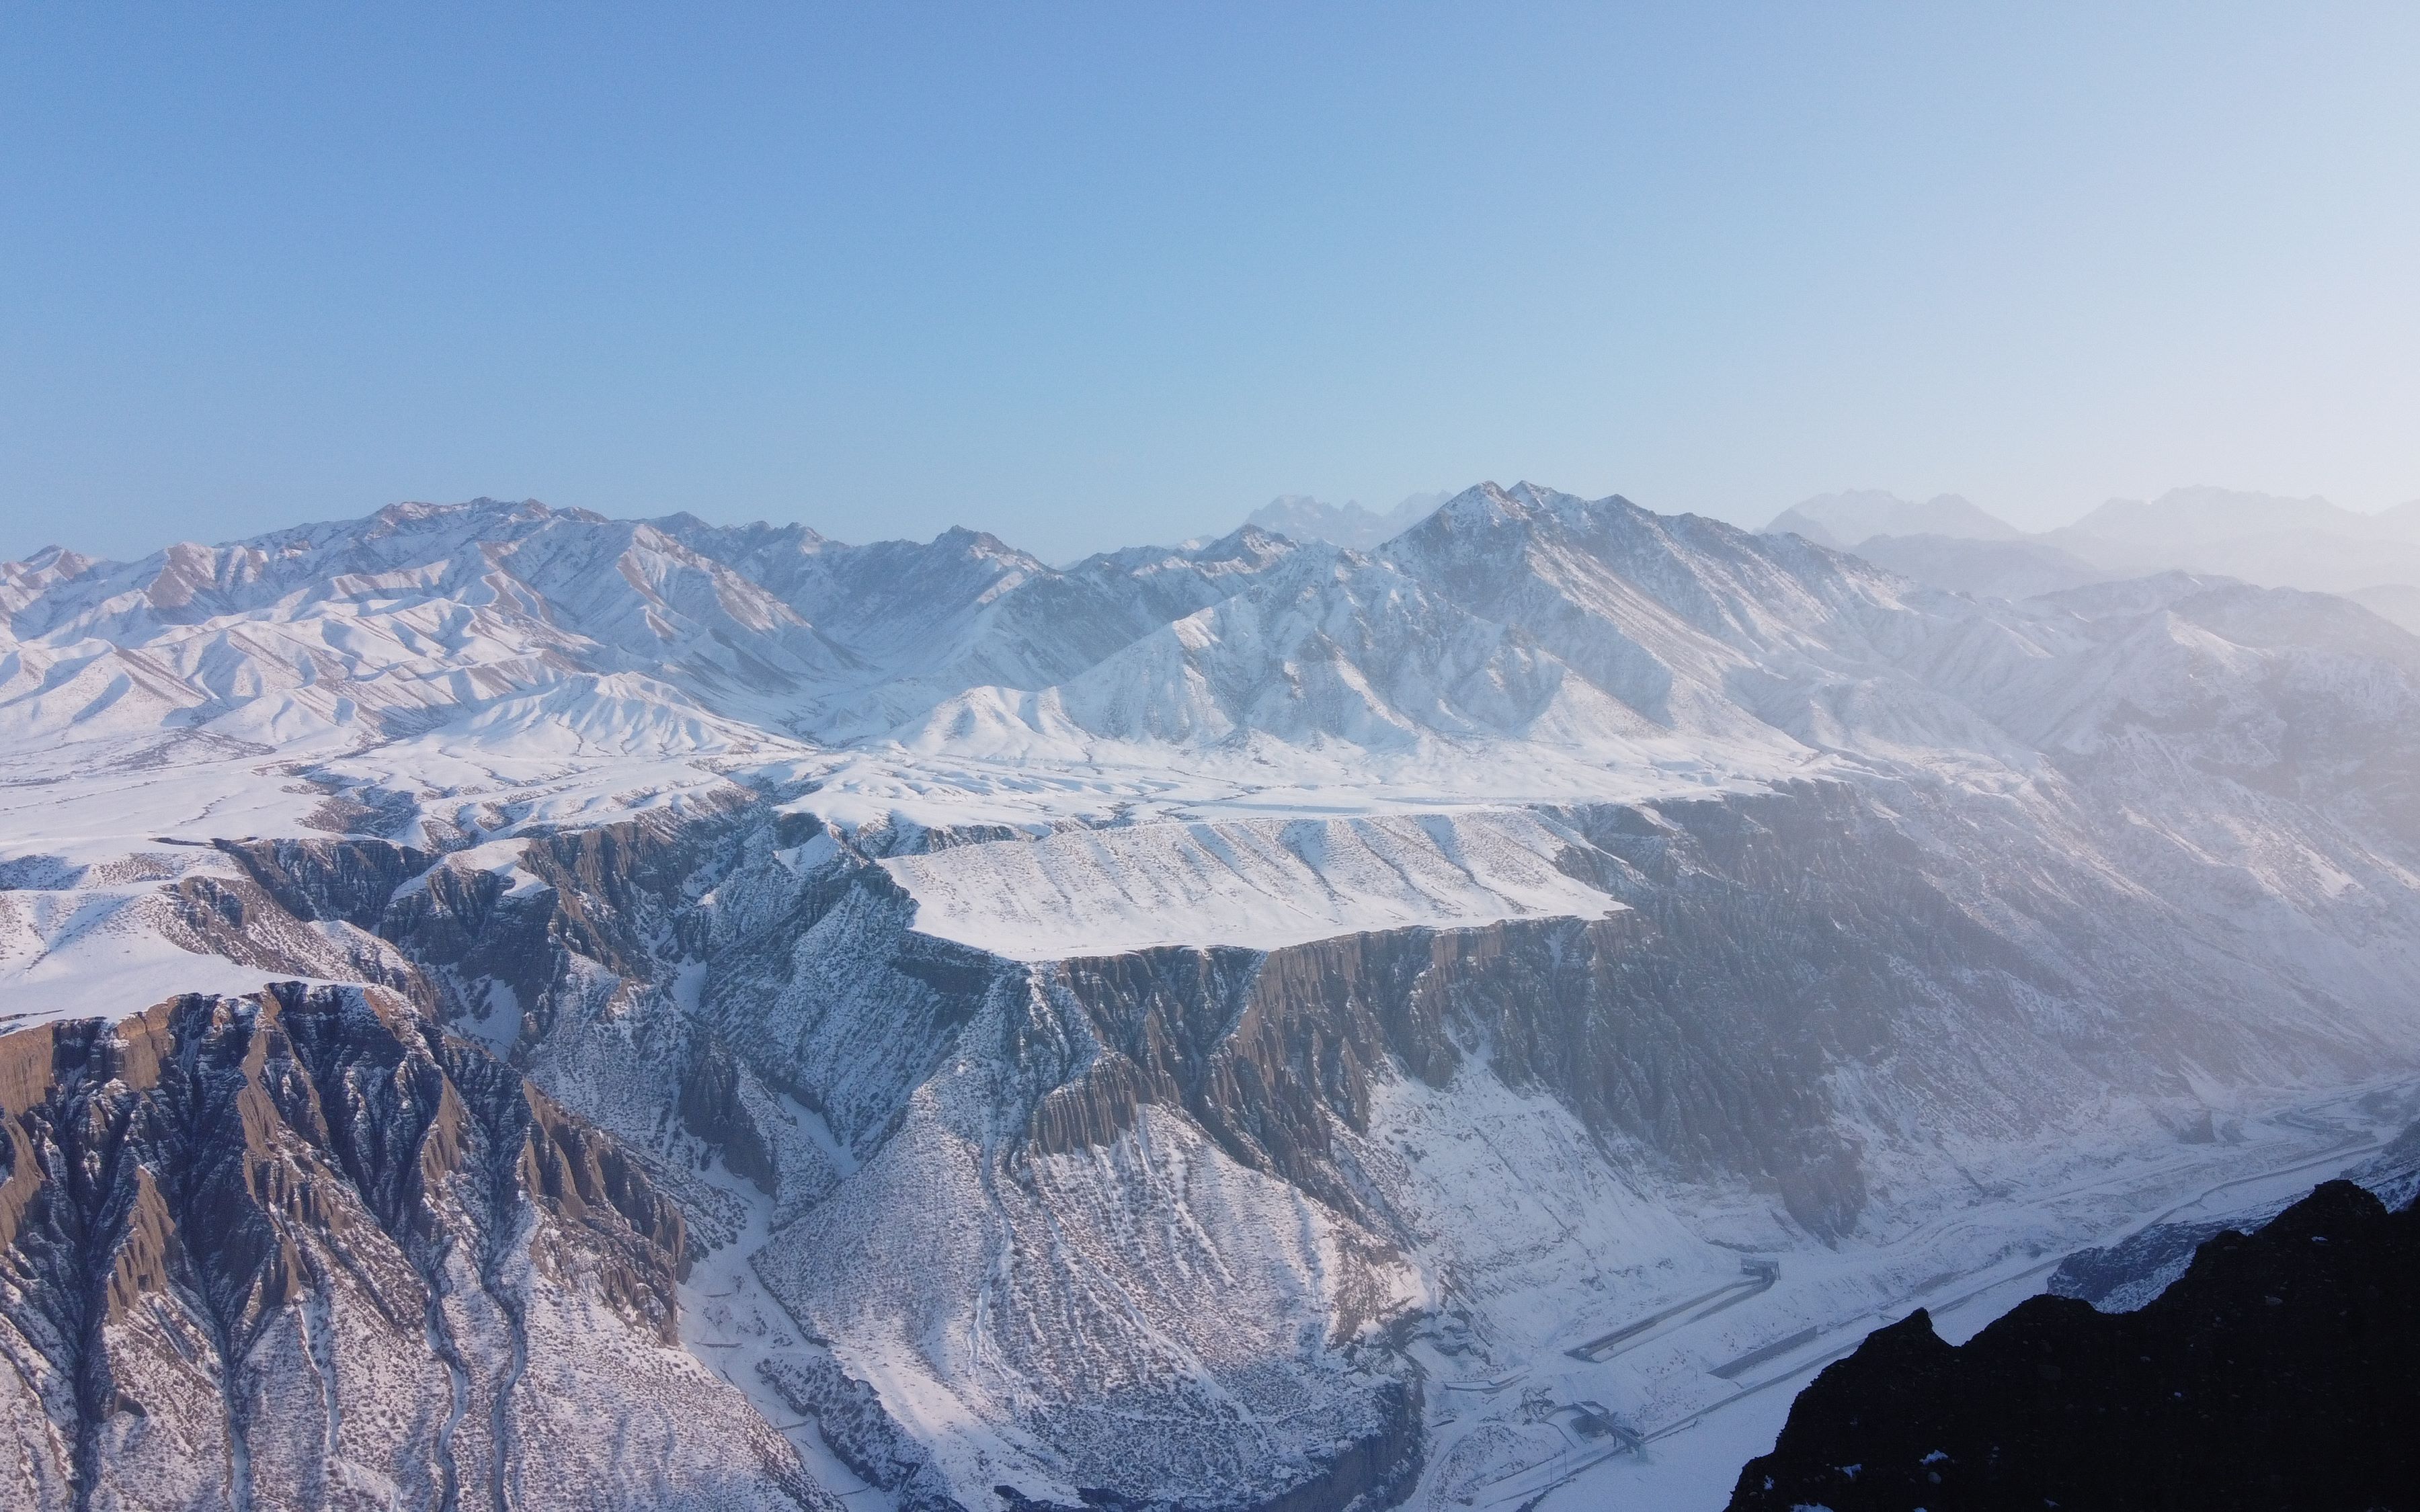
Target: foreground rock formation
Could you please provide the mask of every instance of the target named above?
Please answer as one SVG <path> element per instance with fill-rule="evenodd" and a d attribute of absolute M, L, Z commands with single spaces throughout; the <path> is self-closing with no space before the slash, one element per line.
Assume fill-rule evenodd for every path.
<path fill-rule="evenodd" d="M 2323 1186 L 2252 1235 L 2225 1232 L 2205 1244 L 2182 1277 L 2139 1311 L 2107 1315 L 2076 1299 L 2043 1297 L 2026 1303 L 1959 1348 L 1942 1343 L 1922 1310 L 1875 1334 L 1850 1358 L 1827 1368 L 1797 1400 L 1775 1451 L 1745 1465 L 1730 1504 L 1738 1512 L 1821 1505 L 1841 1512 L 1908 1508 L 2367 1508 L 2412 1505 L 2420 1465 L 2420 1208 L 2392 1212 L 2362 1187 L 2340 1180 Z"/>

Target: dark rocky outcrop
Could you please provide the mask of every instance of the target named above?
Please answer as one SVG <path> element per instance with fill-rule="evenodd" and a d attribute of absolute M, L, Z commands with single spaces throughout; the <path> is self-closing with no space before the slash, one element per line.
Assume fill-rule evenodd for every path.
<path fill-rule="evenodd" d="M 764 1132 L 751 1117 L 741 1091 L 742 1068 L 719 1038 L 705 1033 L 681 1081 L 677 1108 L 685 1127 L 717 1151 L 731 1171 L 751 1180 L 768 1195 L 779 1193 L 780 1171 Z"/>
<path fill-rule="evenodd" d="M 2350 1181 L 2328 1182 L 2254 1234 L 2222 1233 L 2204 1245 L 2184 1275 L 2144 1309 L 2112 1316 L 2072 1298 L 2034 1298 L 1956 1349 L 1938 1339 L 1924 1311 L 1870 1335 L 1854 1355 L 1825 1369 L 1796 1401 L 1774 1452 L 1745 1465 L 1730 1505 L 1737 1512 L 1820 1505 L 1840 1512 L 2026 1508 L 2356 1509 L 2420 1506 L 2420 1209 L 2393 1211 Z"/>
<path fill-rule="evenodd" d="M 216 848 L 242 867 L 246 874 L 297 919 L 341 921 L 375 933 L 395 893 L 403 884 L 424 872 L 439 858 L 430 852 L 373 839 L 349 838 L 341 840 L 221 840 Z"/>
<path fill-rule="evenodd" d="M 2278 1200 L 2223 1220 L 2154 1224 L 2108 1245 L 2079 1250 L 2061 1259 L 2044 1287 L 2053 1295 L 2080 1298 L 2104 1312 L 2131 1311 L 2150 1303 L 2185 1273 L 2203 1244 L 2223 1232 L 2254 1230 L 2290 1205 Z M 2412 1122 L 2371 1156 L 2345 1172 L 2345 1179 L 2367 1189 L 2393 1210 L 2420 1197 L 2420 1122 Z M 2401 1100 L 2389 1096 L 2380 1097 L 2380 1113 L 2396 1106 Z"/>

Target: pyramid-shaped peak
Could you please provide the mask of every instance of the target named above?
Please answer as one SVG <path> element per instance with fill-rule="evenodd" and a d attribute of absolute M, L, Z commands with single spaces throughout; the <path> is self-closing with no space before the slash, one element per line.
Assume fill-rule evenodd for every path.
<path fill-rule="evenodd" d="M 1005 563 L 1020 567 L 1047 570 L 1046 564 L 1030 553 L 1013 546 L 988 532 L 959 526 L 954 526 L 936 536 L 930 545 L 934 548 L 975 559 Z"/>
<path fill-rule="evenodd" d="M 1475 485 L 1451 498 L 1407 535 L 1435 527 L 1448 531 L 1462 527 L 1491 527 L 1551 517 L 1573 521 L 1608 514 L 1645 517 L 1649 513 L 1619 494 L 1592 501 L 1525 480 L 1507 487 L 1490 481 Z"/>
<path fill-rule="evenodd" d="M 55 544 L 41 547 L 23 561 L 8 564 L 25 573 L 46 574 L 56 579 L 62 580 L 79 576 L 102 563 L 101 559 L 94 558 Z"/>

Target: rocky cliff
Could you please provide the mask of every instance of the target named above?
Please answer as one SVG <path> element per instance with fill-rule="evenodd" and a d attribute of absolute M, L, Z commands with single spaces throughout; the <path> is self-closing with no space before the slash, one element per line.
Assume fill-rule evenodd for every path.
<path fill-rule="evenodd" d="M 480 1048 L 439 1032 L 401 999 L 375 988 L 296 988 L 240 998 L 184 996 L 120 1022 L 83 1019 L 0 1037 L 0 1332 L 14 1367 L 5 1383 L 8 1503 L 31 1508 L 779 1506 L 829 1505 L 805 1481 L 788 1446 L 675 1346 L 675 1288 L 688 1254 L 683 1220 L 615 1144 Z"/>

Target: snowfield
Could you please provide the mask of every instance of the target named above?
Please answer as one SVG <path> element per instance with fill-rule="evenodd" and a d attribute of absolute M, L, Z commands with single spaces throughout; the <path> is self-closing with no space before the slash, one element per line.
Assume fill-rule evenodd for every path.
<path fill-rule="evenodd" d="M 917 902 L 916 929 L 1012 959 L 1048 960 L 1176 945 L 1283 946 L 1365 931 L 1481 924 L 1527 916 L 1603 917 L 1625 906 L 1556 869 L 1555 858 L 1575 840 L 1539 816 L 1522 811 L 1454 813 L 1149 825 L 1062 832 L 1040 839 L 989 841 L 888 859 L 882 864 Z"/>

